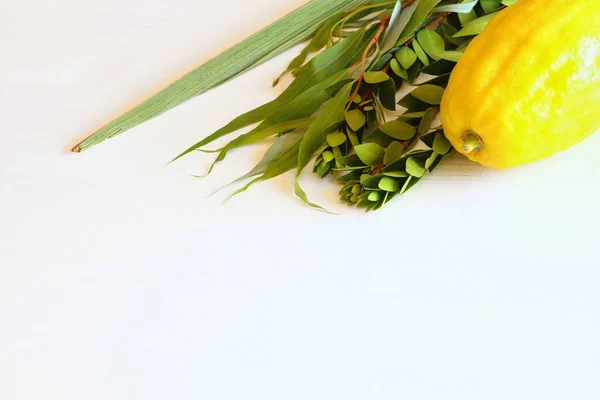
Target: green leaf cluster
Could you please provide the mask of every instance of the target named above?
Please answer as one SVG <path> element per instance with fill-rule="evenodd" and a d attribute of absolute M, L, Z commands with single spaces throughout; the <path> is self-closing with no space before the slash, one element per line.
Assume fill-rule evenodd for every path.
<path fill-rule="evenodd" d="M 313 159 L 312 171 L 321 178 L 334 176 L 341 185 L 340 201 L 372 211 L 379 209 L 395 197 L 405 193 L 436 168 L 452 148 L 441 126 L 433 126 L 451 73 L 470 42 L 496 14 L 517 0 L 313 0 L 305 6 L 233 48 L 237 52 L 233 58 L 226 53 L 118 119 L 83 142 L 76 150 L 81 150 L 134 126 L 181 102 L 245 71 L 298 41 L 307 40 L 306 46 L 284 71 L 294 76 L 293 82 L 274 100 L 242 115 L 190 147 L 175 159 L 197 151 L 218 153 L 208 173 L 233 150 L 271 138 L 275 140 L 262 159 L 253 169 L 230 184 L 251 180 L 229 197 L 242 193 L 255 183 L 295 170 L 294 194 L 308 205 L 321 210 L 325 209 L 311 202 L 298 181 L 302 173 Z M 216 140 L 254 124 L 254 128 L 235 137 L 219 150 L 205 148 Z M 398 91 L 407 87 L 411 90 L 399 99 Z M 230 61 L 232 65 L 220 70 L 225 63 Z"/>

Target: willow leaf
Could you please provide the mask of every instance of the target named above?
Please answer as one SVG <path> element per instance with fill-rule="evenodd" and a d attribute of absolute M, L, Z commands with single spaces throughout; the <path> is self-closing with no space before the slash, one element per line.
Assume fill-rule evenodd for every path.
<path fill-rule="evenodd" d="M 464 24 L 463 28 L 457 33 L 452 37 L 459 37 L 472 36 L 480 34 L 485 29 L 487 25 L 499 12 L 495 12 L 486 15 Z"/>
<path fill-rule="evenodd" d="M 291 121 L 307 118 L 317 111 L 320 106 L 330 98 L 329 93 L 324 90 L 339 80 L 344 80 L 347 74 L 347 70 L 343 70 L 306 91 L 288 103 L 279 110 L 271 115 L 255 128 L 233 140 L 223 148 L 207 172 L 205 176 L 211 173 L 216 164 L 224 160 L 228 152 L 248 140 L 252 140 L 255 135 L 260 135 L 260 132 L 271 128 L 276 125 Z M 193 146 L 177 157 L 175 160 L 198 148 L 202 142 Z"/>
<path fill-rule="evenodd" d="M 343 117 L 346 104 L 347 104 L 352 86 L 350 82 L 343 89 L 339 91 L 337 95 L 325 105 L 323 109 L 318 115 L 315 121 L 311 124 L 304 137 L 301 143 L 298 164 L 297 177 L 313 156 L 314 152 L 326 141 L 327 134 L 325 129 Z"/>
<path fill-rule="evenodd" d="M 340 12 L 335 14 L 327 19 L 318 29 L 310 42 L 304 48 L 299 55 L 294 58 L 283 73 L 273 81 L 273 86 L 277 85 L 282 77 L 289 72 L 299 69 L 305 62 L 310 53 L 316 52 L 322 49 L 328 42 L 330 31 L 334 24 L 341 19 L 344 14 Z"/>
<path fill-rule="evenodd" d="M 362 49 L 368 42 L 370 36 L 365 37 L 366 29 L 361 29 L 331 48 L 318 55 L 312 59 L 287 89 L 275 100 L 246 113 L 236 118 L 228 124 L 189 148 L 173 160 L 174 161 L 228 134 L 264 119 L 281 108 L 289 102 L 299 96 L 305 91 L 335 75 L 348 66 L 355 63 L 356 54 L 362 54 Z"/>
<path fill-rule="evenodd" d="M 297 164 L 297 157 L 300 144 L 299 142 L 286 151 L 278 160 L 271 164 L 265 170 L 262 175 L 249 182 L 247 185 L 231 194 L 225 201 L 226 202 L 233 197 L 246 191 L 249 187 L 258 182 L 274 178 L 295 168 Z"/>
<path fill-rule="evenodd" d="M 401 20 L 400 20 L 404 13 L 402 9 L 402 2 L 399 0 L 397 0 L 391 16 L 389 24 L 384 34 L 384 35 L 381 47 L 381 52 L 384 53 L 391 49 L 394 45 L 398 38 L 404 28 L 401 24 Z"/>
<path fill-rule="evenodd" d="M 386 34 L 382 48 L 382 52 L 386 52 L 394 47 L 400 36 L 407 26 L 419 3 L 419 0 L 416 1 L 416 2 L 403 9 L 403 11 L 399 0 L 397 3 L 390 21 L 390 25 Z"/>
<path fill-rule="evenodd" d="M 296 195 L 304 201 L 304 203 L 314 208 L 324 210 L 322 207 L 310 202 L 298 182 L 298 178 L 301 172 L 313 156 L 315 152 L 326 140 L 327 134 L 325 129 L 343 117 L 346 105 L 348 101 L 352 87 L 352 83 L 348 83 L 343 89 L 339 91 L 335 97 L 326 104 L 315 120 L 310 126 L 300 143 L 297 168 L 294 189 Z"/>
<path fill-rule="evenodd" d="M 457 4 L 451 4 L 439 6 L 432 11 L 438 13 L 446 12 L 450 12 L 467 14 L 471 12 L 477 4 L 479 0 L 472 0 L 474 1 L 465 2 Z"/>
<path fill-rule="evenodd" d="M 297 120 L 286 121 L 261 129 L 255 131 L 251 134 L 242 135 L 228 143 L 223 149 L 223 151 L 228 151 L 245 146 L 256 143 L 269 137 L 277 134 L 305 127 L 313 122 L 315 118 L 302 118 Z"/>
<path fill-rule="evenodd" d="M 416 7 L 408 23 L 403 31 L 399 40 L 396 44 L 398 46 L 402 45 L 412 37 L 414 33 L 429 16 L 434 8 L 442 1 L 440 0 L 421 0 L 415 3 Z"/>
<path fill-rule="evenodd" d="M 294 131 L 279 137 L 269 148 L 265 153 L 262 158 L 250 171 L 218 189 L 212 193 L 209 198 L 225 188 L 237 183 L 264 173 L 269 168 L 276 163 L 291 149 L 295 146 L 299 145 L 299 142 L 304 134 L 302 131 Z"/>
<path fill-rule="evenodd" d="M 73 152 L 79 152 L 138 125 L 161 114 L 193 97 L 203 93 L 250 69 L 311 36 L 315 31 L 315 27 L 335 13 L 367 3 L 369 0 L 319 0 L 310 2 L 234 46 L 196 69 L 155 95 L 98 130 L 73 148 Z"/>

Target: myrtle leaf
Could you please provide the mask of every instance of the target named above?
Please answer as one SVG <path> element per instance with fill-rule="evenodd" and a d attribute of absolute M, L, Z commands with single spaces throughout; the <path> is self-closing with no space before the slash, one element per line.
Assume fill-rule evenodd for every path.
<path fill-rule="evenodd" d="M 395 59 L 391 59 L 390 64 L 390 66 L 393 72 L 398 76 L 404 79 L 408 79 L 408 74 L 406 70 L 402 68 L 402 67 L 399 62 Z"/>
<path fill-rule="evenodd" d="M 388 74 L 382 71 L 367 71 L 369 72 L 365 72 L 363 77 L 365 81 L 366 82 L 370 84 L 377 84 L 389 80 L 390 78 Z"/>
<path fill-rule="evenodd" d="M 383 162 L 386 165 L 390 165 L 399 159 L 400 159 L 404 151 L 404 147 L 399 141 L 393 141 L 386 150 Z"/>
<path fill-rule="evenodd" d="M 376 143 L 365 143 L 355 147 L 356 154 L 357 154 L 361 161 L 367 165 L 374 166 L 381 164 L 383 160 L 384 155 L 385 151 L 383 147 Z"/>
<path fill-rule="evenodd" d="M 412 176 L 418 178 L 420 178 L 424 176 L 425 170 L 424 163 L 420 160 L 414 156 L 410 156 L 406 161 L 406 172 Z"/>
<path fill-rule="evenodd" d="M 444 40 L 441 35 L 434 31 L 430 29 L 425 29 L 418 32 L 417 39 L 422 48 L 429 56 L 435 60 L 441 58 L 437 55 L 445 51 L 445 44 Z"/>
<path fill-rule="evenodd" d="M 390 79 L 380 84 L 379 89 L 378 95 L 382 106 L 391 111 L 395 111 L 396 107 L 396 85 L 394 80 Z"/>
<path fill-rule="evenodd" d="M 442 97 L 444 93 L 444 88 L 430 84 L 426 84 L 418 87 L 411 92 L 411 95 L 420 100 L 428 104 L 435 105 L 439 105 L 441 101 Z"/>
<path fill-rule="evenodd" d="M 414 51 L 407 46 L 403 46 L 396 52 L 395 56 L 398 61 L 403 68 L 406 69 L 410 68 L 417 60 L 417 56 Z"/>
<path fill-rule="evenodd" d="M 366 118 L 362 111 L 358 109 L 356 109 L 345 112 L 345 119 L 348 124 L 353 131 L 357 131 L 364 126 L 366 122 Z"/>
<path fill-rule="evenodd" d="M 381 196 L 380 192 L 376 191 L 373 191 L 368 194 L 368 200 L 372 202 L 376 202 L 380 200 Z"/>
<path fill-rule="evenodd" d="M 385 176 L 380 180 L 378 185 L 379 189 L 383 190 L 387 192 L 395 192 L 399 190 L 400 186 L 397 180 L 393 178 L 388 176 Z"/>
<path fill-rule="evenodd" d="M 450 142 L 448 140 L 444 135 L 444 134 L 440 132 L 436 134 L 433 144 L 432 149 L 437 153 L 441 155 L 445 155 L 446 154 L 451 150 L 452 146 Z"/>
<path fill-rule="evenodd" d="M 345 134 L 341 132 L 334 132 L 327 135 L 327 143 L 332 147 L 336 147 L 346 142 L 347 138 Z"/>
<path fill-rule="evenodd" d="M 424 164 L 425 169 L 429 170 L 434 163 L 440 155 L 439 153 L 433 152 L 430 157 L 426 160 L 425 165 Z"/>
<path fill-rule="evenodd" d="M 421 135 L 426 134 L 429 130 L 432 122 L 435 115 L 435 110 L 432 108 L 428 108 L 430 109 L 427 109 L 424 116 L 423 117 L 419 126 L 418 131 Z"/>
<path fill-rule="evenodd" d="M 382 132 L 391 137 L 398 140 L 408 140 L 415 136 L 416 132 L 416 128 L 413 126 L 403 121 L 399 120 L 395 120 L 387 123 L 379 127 Z"/>

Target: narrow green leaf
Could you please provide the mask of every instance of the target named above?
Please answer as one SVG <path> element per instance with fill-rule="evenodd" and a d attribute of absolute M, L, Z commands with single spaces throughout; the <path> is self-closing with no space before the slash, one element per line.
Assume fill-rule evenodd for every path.
<path fill-rule="evenodd" d="M 244 192 L 254 184 L 261 181 L 271 179 L 295 168 L 297 163 L 297 156 L 300 144 L 299 142 L 284 153 L 275 161 L 269 165 L 261 175 L 250 182 L 242 188 L 234 192 L 226 199 L 224 203 L 231 199 L 233 197 Z"/>
<path fill-rule="evenodd" d="M 229 151 L 240 146 L 244 141 L 262 131 L 283 122 L 305 118 L 311 115 L 329 98 L 327 92 L 322 89 L 330 86 L 336 81 L 342 79 L 346 76 L 347 71 L 342 71 L 337 74 L 316 85 L 304 92 L 264 120 L 261 124 L 251 131 L 240 136 L 228 143 L 221 151 L 209 169 L 207 175 L 211 173 L 215 165 L 224 159 Z M 188 149 L 173 160 L 174 161 L 210 142 L 215 139 L 215 136 L 222 134 L 221 129 L 212 135 L 206 138 Z"/>
<path fill-rule="evenodd" d="M 402 6 L 401 1 L 398 0 L 396 4 L 390 20 L 390 24 L 385 34 L 385 38 L 381 49 L 384 53 L 393 48 L 403 31 L 404 31 L 417 7 L 418 1 L 414 3 L 402 10 Z"/>
<path fill-rule="evenodd" d="M 348 131 L 347 134 L 348 137 L 353 147 L 359 144 L 359 142 L 358 137 L 356 133 L 352 131 Z"/>
<path fill-rule="evenodd" d="M 400 116 L 400 118 L 405 119 L 410 119 L 421 118 L 425 115 L 425 111 L 421 112 L 417 112 L 409 113 L 405 113 Z"/>
<path fill-rule="evenodd" d="M 365 143 L 355 147 L 356 154 L 357 154 L 361 161 L 367 165 L 374 166 L 378 165 L 382 163 L 385 151 L 383 147 L 376 143 Z"/>
<path fill-rule="evenodd" d="M 332 85 L 325 89 L 330 98 L 335 97 L 336 94 L 347 84 L 354 81 L 355 80 L 351 78 L 347 78 L 338 81 Z"/>
<path fill-rule="evenodd" d="M 442 51 L 444 52 L 437 53 L 437 57 L 441 59 L 457 62 L 459 61 L 463 54 L 463 52 L 461 51 Z"/>
<path fill-rule="evenodd" d="M 496 16 L 498 12 L 495 12 L 476 19 L 465 24 L 461 30 L 452 37 L 459 37 L 472 36 L 480 34 L 486 27 L 489 22 Z"/>
<path fill-rule="evenodd" d="M 440 156 L 439 157 L 438 156 L 429 167 L 428 169 L 430 173 L 434 171 L 440 164 L 444 159 L 446 157 Z M 438 153 L 433 153 L 436 154 Z"/>
<path fill-rule="evenodd" d="M 399 46 L 407 42 L 413 35 L 416 30 L 422 25 L 426 18 L 430 15 L 432 11 L 442 0 L 421 0 L 415 3 L 415 9 L 410 19 L 402 33 L 396 45 Z"/>
<path fill-rule="evenodd" d="M 291 132 L 280 137 L 273 143 L 256 166 L 250 171 L 212 193 L 211 196 L 215 194 L 226 187 L 263 173 L 280 159 L 287 153 L 296 146 L 299 146 L 299 143 L 304 133 L 302 132 Z M 293 154 L 297 155 L 297 151 Z"/>
<path fill-rule="evenodd" d="M 418 130 L 419 134 L 423 135 L 429 132 L 431 125 L 432 122 L 435 115 L 435 112 L 433 108 L 428 108 L 430 109 L 427 109 L 425 114 L 419 126 Z"/>
<path fill-rule="evenodd" d="M 299 154 L 297 177 L 313 156 L 314 152 L 326 141 L 326 133 L 322 130 L 343 116 L 345 106 L 348 100 L 351 90 L 352 84 L 347 84 L 334 98 L 327 103 L 308 129 L 301 143 Z"/>
<path fill-rule="evenodd" d="M 323 129 L 343 117 L 345 106 L 348 101 L 352 87 L 352 83 L 349 83 L 331 100 L 325 105 L 314 121 L 310 126 L 301 141 L 298 156 L 298 163 L 294 188 L 295 194 L 307 204 L 311 207 L 326 211 L 321 207 L 309 201 L 306 194 L 301 188 L 298 182 L 298 178 L 301 172 L 313 156 L 314 152 L 325 142 L 327 137 Z"/>
<path fill-rule="evenodd" d="M 412 176 L 410 176 L 405 182 L 399 193 L 401 195 L 403 194 L 411 188 L 418 180 L 419 179 Z"/>
<path fill-rule="evenodd" d="M 418 58 L 425 66 L 429 65 L 429 58 L 420 45 L 419 42 L 415 40 L 412 44 L 415 52 Z"/>
<path fill-rule="evenodd" d="M 435 13 L 451 12 L 452 13 L 470 13 L 477 4 L 479 0 L 472 1 L 464 2 L 457 4 L 449 4 L 436 7 L 433 11 Z"/>
<path fill-rule="evenodd" d="M 273 135 L 305 127 L 311 124 L 314 120 L 314 118 L 310 117 L 308 118 L 303 118 L 295 120 L 286 121 L 261 129 L 253 131 L 252 134 L 247 135 L 243 135 L 232 141 L 223 148 L 222 151 L 226 151 L 257 143 Z"/>
<path fill-rule="evenodd" d="M 280 100 L 276 100 L 240 116 L 236 118 L 228 124 L 189 148 L 174 159 L 174 161 L 228 134 L 246 126 L 264 119 L 264 121 L 256 128 L 244 135 L 251 135 L 256 131 L 264 129 L 281 122 L 291 119 L 305 118 L 313 114 L 329 97 L 325 89 L 332 86 L 339 81 L 346 78 L 347 70 L 340 71 L 303 92 L 284 105 L 278 106 Z M 224 160 L 224 155 L 216 161 Z"/>
<path fill-rule="evenodd" d="M 303 202 L 305 204 L 312 208 L 322 211 L 329 214 L 334 214 L 321 206 L 317 204 L 310 201 L 306 193 L 301 187 L 297 179 L 294 183 L 294 192 Z"/>
<path fill-rule="evenodd" d="M 276 86 L 280 80 L 284 75 L 301 67 L 304 63 L 309 55 L 310 54 L 318 51 L 326 45 L 329 39 L 330 31 L 334 24 L 343 17 L 344 13 L 338 12 L 330 17 L 320 25 L 312 39 L 299 55 L 292 60 L 284 72 L 273 82 L 273 86 Z"/>
<path fill-rule="evenodd" d="M 466 13 L 459 13 L 458 16 L 460 23 L 463 26 L 469 22 L 475 20 L 477 17 L 475 10 L 470 11 L 472 12 Z"/>
<path fill-rule="evenodd" d="M 410 176 L 409 174 L 404 171 L 385 171 L 384 170 L 383 175 L 392 177 L 397 178 L 402 178 Z"/>

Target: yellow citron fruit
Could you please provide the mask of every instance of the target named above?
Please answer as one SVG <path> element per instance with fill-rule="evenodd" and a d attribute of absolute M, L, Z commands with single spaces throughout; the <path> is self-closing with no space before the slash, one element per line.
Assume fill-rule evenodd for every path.
<path fill-rule="evenodd" d="M 600 0 L 521 0 L 497 14 L 481 34 L 472 41 L 454 69 L 441 103 L 441 120 L 447 137 L 455 149 L 469 158 L 486 166 L 502 169 L 517 166 L 545 158 L 574 145 L 600 128 Z"/>

